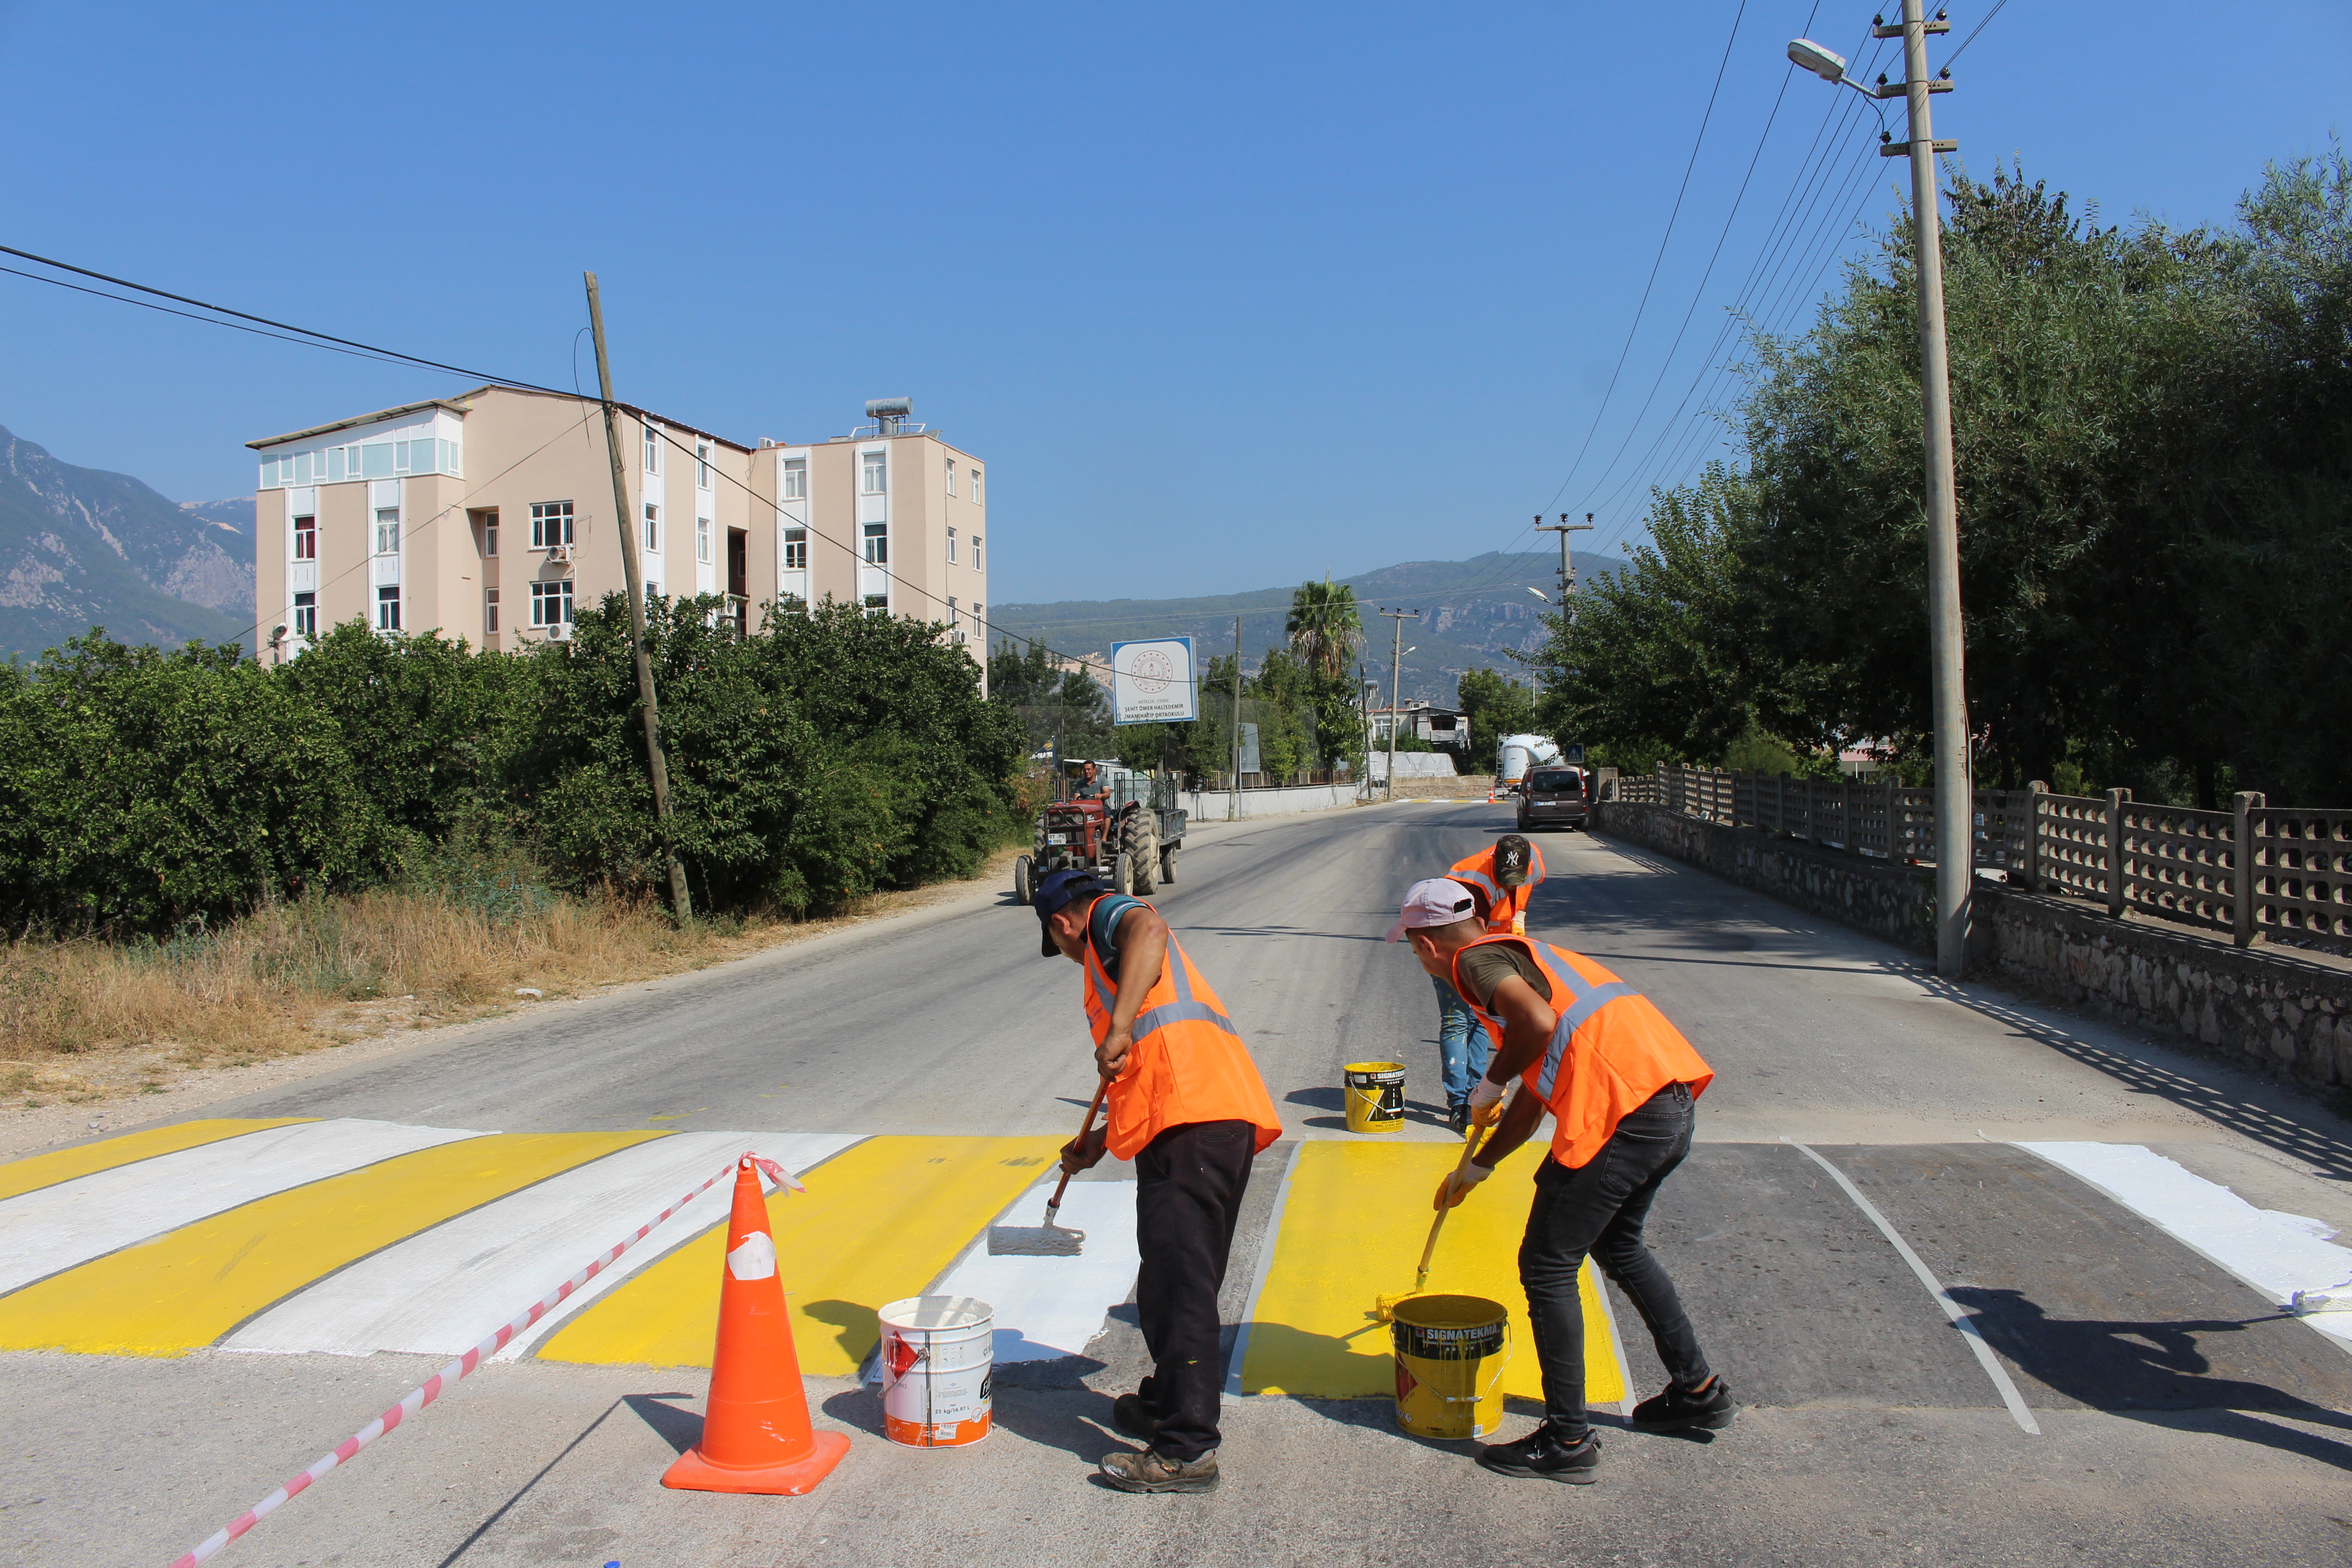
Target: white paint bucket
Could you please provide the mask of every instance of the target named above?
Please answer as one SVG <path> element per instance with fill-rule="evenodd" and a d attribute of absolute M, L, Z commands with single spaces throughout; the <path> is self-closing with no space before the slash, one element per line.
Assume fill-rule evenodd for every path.
<path fill-rule="evenodd" d="M 988 1303 L 968 1297 L 921 1296 L 889 1302 L 877 1310 L 881 1332 L 878 1359 L 882 1374 L 886 1436 L 893 1442 L 918 1447 L 964 1446 L 979 1442 L 991 1430 L 993 1313 Z"/>

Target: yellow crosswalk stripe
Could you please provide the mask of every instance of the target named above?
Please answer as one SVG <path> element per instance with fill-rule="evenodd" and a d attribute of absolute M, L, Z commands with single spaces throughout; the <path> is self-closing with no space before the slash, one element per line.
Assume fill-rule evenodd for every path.
<path fill-rule="evenodd" d="M 1043 1174 L 1064 1140 L 1057 1137 L 928 1137 L 887 1135 L 870 1138 L 802 1174 L 807 1193 L 772 1194 L 769 1210 L 802 1371 L 812 1375 L 852 1376 L 877 1340 L 875 1310 L 889 1300 L 921 1293 L 1009 1203 Z M 639 1272 L 549 1337 L 536 1352 L 541 1359 L 587 1363 L 708 1366 L 711 1363 L 726 1227 L 720 1223 Z"/>
<path fill-rule="evenodd" d="M 1298 1148 L 1271 1263 L 1252 1318 L 1242 1377 L 1244 1392 L 1324 1397 L 1367 1397 L 1391 1394 L 1396 1385 L 1389 1331 L 1370 1317 L 1377 1295 L 1410 1289 L 1433 1212 L 1430 1202 L 1440 1180 L 1460 1157 L 1458 1144 L 1312 1141 Z M 1506 1395 L 1540 1398 L 1540 1381 L 1517 1271 L 1517 1254 L 1530 1207 L 1532 1160 L 1523 1154 L 1507 1164 L 1448 1217 L 1433 1265 L 1429 1290 L 1487 1297 L 1510 1313 L 1509 1345 L 1502 1384 Z M 1625 1381 L 1594 1270 L 1588 1259 L 1582 1277 L 1588 1404 L 1614 1404 L 1625 1395 Z"/>
<path fill-rule="evenodd" d="M 0 1300 L 0 1349 L 51 1349 L 97 1353 L 173 1357 L 214 1342 L 255 1314 L 344 1265 L 451 1217 L 603 1155 L 663 1134 L 634 1132 L 492 1134 L 444 1144 L 257 1199 L 27 1286 Z M 555 1282 L 531 1280 L 515 1284 L 521 1299 Z"/>
<path fill-rule="evenodd" d="M 0 1201 L 98 1172 L 265 1129 L 315 1120 L 311 1118 L 280 1118 L 273 1119 L 213 1119 L 194 1121 L 129 1133 L 86 1145 L 34 1155 L 0 1164 Z"/>

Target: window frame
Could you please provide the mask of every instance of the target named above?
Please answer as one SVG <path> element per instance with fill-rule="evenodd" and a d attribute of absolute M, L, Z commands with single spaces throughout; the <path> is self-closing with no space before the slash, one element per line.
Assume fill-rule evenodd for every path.
<path fill-rule="evenodd" d="M 983 536 L 974 532 L 971 537 L 971 554 L 972 558 L 971 563 L 974 570 L 979 572 L 983 570 L 982 560 Z"/>
<path fill-rule="evenodd" d="M 807 471 L 807 458 L 803 457 L 781 459 L 780 500 L 805 500 L 808 496 Z"/>
<path fill-rule="evenodd" d="M 659 554 L 660 506 L 656 503 L 646 502 L 643 504 L 641 547 L 643 553 Z"/>
<path fill-rule="evenodd" d="M 317 595 L 315 591 L 295 593 L 291 608 L 293 635 L 308 638 L 315 638 L 317 635 Z"/>
<path fill-rule="evenodd" d="M 382 584 L 377 586 L 375 628 L 379 632 L 398 632 L 402 630 L 402 594 L 400 584 Z"/>
<path fill-rule="evenodd" d="M 531 550 L 546 550 L 574 543 L 577 510 L 572 500 L 561 500 L 531 503 Z M 561 521 L 561 540 L 551 540 L 547 537 L 549 524 Z"/>
<path fill-rule="evenodd" d="M 399 555 L 402 533 L 401 508 L 373 508 L 374 546 L 372 554 L 380 557 Z M 390 548 L 386 548 L 386 529 L 390 530 Z"/>
<path fill-rule="evenodd" d="M 500 635 L 499 616 L 500 605 L 500 591 L 498 587 L 485 588 L 485 637 Z"/>
<path fill-rule="evenodd" d="M 572 578 L 533 581 L 530 585 L 531 616 L 530 624 L 531 629 L 543 631 L 550 627 L 572 625 L 573 596 Z M 557 606 L 557 619 L 542 619 L 545 606 L 552 601 Z"/>
<path fill-rule="evenodd" d="M 314 513 L 293 517 L 292 540 L 293 560 L 299 562 L 316 562 L 318 539 L 317 519 Z"/>
<path fill-rule="evenodd" d="M 698 489 L 709 490 L 713 489 L 712 459 L 714 447 L 708 442 L 698 440 L 696 451 L 696 478 Z"/>
<path fill-rule="evenodd" d="M 809 552 L 808 529 L 801 526 L 792 526 L 782 530 L 782 570 L 806 572 L 809 568 Z"/>
<path fill-rule="evenodd" d="M 885 449 L 860 453 L 861 480 L 860 495 L 887 495 L 888 454 Z"/>
<path fill-rule="evenodd" d="M 696 556 L 698 563 L 706 564 L 711 562 L 711 537 L 713 521 L 711 518 L 698 514 L 696 521 Z"/>
<path fill-rule="evenodd" d="M 887 568 L 888 564 L 888 525 L 887 521 L 875 521 L 862 524 L 860 561 L 863 565 Z"/>
<path fill-rule="evenodd" d="M 644 439 L 644 472 L 658 477 L 662 472 L 661 462 L 662 433 L 652 421 L 645 421 L 642 426 Z"/>
<path fill-rule="evenodd" d="M 957 543 L 957 530 L 950 525 L 945 529 L 945 540 L 946 560 L 948 563 L 953 564 L 958 563 Z"/>

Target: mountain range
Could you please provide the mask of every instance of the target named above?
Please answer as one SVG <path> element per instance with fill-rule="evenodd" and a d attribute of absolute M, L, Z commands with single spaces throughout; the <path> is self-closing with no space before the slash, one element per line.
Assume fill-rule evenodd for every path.
<path fill-rule="evenodd" d="M 121 641 L 175 647 L 193 639 L 252 645 L 254 504 L 250 497 L 198 504 L 174 503 L 131 476 L 61 463 L 45 449 L 0 427 L 0 658 L 31 658 L 96 625 Z"/>
<path fill-rule="evenodd" d="M 1444 704 L 1454 702 L 1460 676 L 1487 667 L 1524 681 L 1524 668 L 1511 656 L 1535 652 L 1549 633 L 1543 616 L 1558 595 L 1556 552 L 1490 552 L 1465 560 L 1404 563 L 1336 580 L 1353 587 L 1367 632 L 1360 660 L 1386 694 L 1396 640 L 1392 623 L 1376 613 L 1382 609 L 1421 610 L 1421 619 L 1402 622 L 1402 696 Z M 1191 636 L 1199 661 L 1234 651 L 1237 616 L 1244 670 L 1256 668 L 1267 650 L 1285 645 L 1284 625 L 1295 588 L 1284 586 L 1219 596 L 995 605 L 988 614 L 992 641 L 1040 642 L 1064 657 L 1106 662 L 1111 642 L 1143 637 Z M 1621 559 L 1581 555 L 1575 562 L 1579 581 L 1586 584 L 1623 568 Z"/>

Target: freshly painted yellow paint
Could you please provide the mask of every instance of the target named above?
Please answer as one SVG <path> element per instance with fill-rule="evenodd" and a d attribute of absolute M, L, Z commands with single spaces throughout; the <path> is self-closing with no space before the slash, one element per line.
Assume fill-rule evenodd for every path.
<path fill-rule="evenodd" d="M 0 1200 L 125 1164 L 269 1128 L 316 1120 L 312 1118 L 210 1119 L 194 1121 L 128 1133 L 86 1145 L 38 1154 L 0 1164 Z"/>
<path fill-rule="evenodd" d="M 1390 1395 L 1395 1385 L 1389 1331 L 1371 1317 L 1377 1296 L 1410 1290 L 1433 1213 L 1430 1202 L 1440 1180 L 1460 1157 L 1459 1144 L 1314 1141 L 1299 1145 L 1268 1273 L 1253 1317 L 1243 1373 L 1244 1392 L 1328 1397 Z M 1428 1290 L 1486 1297 L 1508 1309 L 1510 1342 L 1502 1387 L 1507 1395 L 1540 1398 L 1540 1384 L 1516 1258 L 1532 1199 L 1533 1153 L 1523 1152 L 1510 1160 L 1449 1216 L 1433 1259 Z M 1589 1260 L 1582 1275 L 1588 1403 L 1612 1404 L 1625 1395 L 1624 1376 L 1594 1270 Z"/>
<path fill-rule="evenodd" d="M 127 1355 L 173 1356 L 213 1343 L 250 1317 L 338 1268 L 459 1214 L 613 1152 L 662 1135 L 646 1132 L 486 1135 L 420 1151 L 264 1197 L 184 1226 L 0 1297 L 0 1349 L 49 1349 Z M 517 1281 L 518 1294 L 544 1287 L 544 1281 Z"/>
<path fill-rule="evenodd" d="M 875 1310 L 887 1301 L 921 1293 L 1006 1205 L 1043 1174 L 1063 1141 L 1056 1137 L 943 1138 L 892 1135 L 869 1138 L 803 1173 L 806 1194 L 772 1194 L 768 1205 L 802 1371 L 812 1375 L 852 1376 L 879 1337 Z M 535 1353 L 541 1359 L 578 1363 L 708 1367 L 711 1362 L 726 1227 L 712 1226 L 595 1301 L 548 1338 Z"/>

